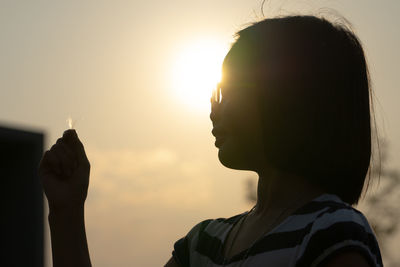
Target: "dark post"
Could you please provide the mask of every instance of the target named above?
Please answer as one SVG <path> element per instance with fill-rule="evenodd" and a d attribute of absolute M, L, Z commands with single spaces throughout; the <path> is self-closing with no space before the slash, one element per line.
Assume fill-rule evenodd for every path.
<path fill-rule="evenodd" d="M 37 168 L 43 152 L 43 134 L 2 127 L 0 127 L 0 155 L 1 203 L 2 207 L 1 212 L 1 248 L 0 266 L 24 266 L 43 267 L 44 263 L 43 220 L 43 195 L 37 172 Z"/>

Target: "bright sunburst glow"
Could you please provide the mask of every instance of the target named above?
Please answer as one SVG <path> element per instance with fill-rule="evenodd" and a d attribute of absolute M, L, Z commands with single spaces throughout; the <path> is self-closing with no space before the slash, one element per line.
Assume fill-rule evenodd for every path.
<path fill-rule="evenodd" d="M 210 41 L 200 41 L 198 42 L 194 42 L 190 45 L 184 47 L 179 53 L 172 70 L 173 88 L 176 93 L 181 100 L 190 107 L 201 110 L 209 109 L 211 93 L 221 78 L 221 69 L 222 63 L 227 51 L 227 46 L 224 46 L 222 42 Z"/>

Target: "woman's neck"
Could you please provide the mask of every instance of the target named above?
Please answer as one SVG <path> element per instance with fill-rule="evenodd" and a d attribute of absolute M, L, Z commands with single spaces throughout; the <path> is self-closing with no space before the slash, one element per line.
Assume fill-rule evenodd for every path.
<path fill-rule="evenodd" d="M 275 213 L 279 213 L 283 210 L 287 210 L 292 212 L 324 192 L 318 187 L 308 182 L 305 178 L 279 171 L 270 167 L 269 169 L 258 173 L 259 177 L 257 191 L 257 202 L 253 212 L 255 216 L 260 217 L 269 216 Z"/>

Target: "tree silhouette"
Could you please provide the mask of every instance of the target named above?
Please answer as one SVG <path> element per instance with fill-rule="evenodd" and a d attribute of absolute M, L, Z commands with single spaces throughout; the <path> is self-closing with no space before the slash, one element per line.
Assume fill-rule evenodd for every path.
<path fill-rule="evenodd" d="M 365 206 L 363 210 L 367 217 L 378 239 L 382 253 L 387 261 L 386 266 L 399 266 L 400 264 L 399 260 L 390 252 L 389 241 L 399 230 L 399 226 L 398 222 L 400 218 L 400 212 L 398 208 L 398 204 L 400 201 L 400 195 L 399 191 L 400 187 L 400 173 L 398 169 L 388 166 L 389 155 L 389 144 L 384 140 L 380 140 L 380 168 L 372 168 L 372 178 L 378 181 L 378 187 L 374 190 L 369 190 L 365 197 Z"/>

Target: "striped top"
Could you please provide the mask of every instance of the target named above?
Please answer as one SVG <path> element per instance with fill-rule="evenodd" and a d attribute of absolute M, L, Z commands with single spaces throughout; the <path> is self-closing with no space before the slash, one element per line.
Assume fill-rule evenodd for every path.
<path fill-rule="evenodd" d="M 294 266 L 298 267 L 307 266 L 319 266 L 331 256 L 344 251 L 356 251 L 362 254 L 371 266 L 383 266 L 378 244 L 374 234 L 366 219 L 362 213 L 341 200 L 336 195 L 328 194 L 323 194 L 298 209 L 272 230 L 254 244 L 249 250 L 241 252 L 229 259 L 225 259 L 222 251 L 224 243 L 230 230 L 247 212 L 225 219 L 206 220 L 198 224 L 184 237 L 178 240 L 174 246 L 173 256 L 176 262 L 182 267 L 227 266 L 231 267 L 236 266 Z"/>

